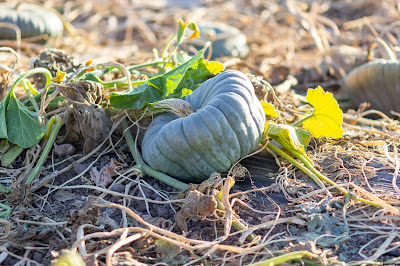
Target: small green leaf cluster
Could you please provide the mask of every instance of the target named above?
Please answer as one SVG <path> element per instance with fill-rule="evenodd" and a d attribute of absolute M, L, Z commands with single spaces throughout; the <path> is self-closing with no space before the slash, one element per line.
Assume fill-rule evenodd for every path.
<path fill-rule="evenodd" d="M 113 93 L 110 99 L 111 106 L 118 109 L 140 109 L 165 99 L 177 98 L 181 98 L 189 94 L 208 78 L 208 76 L 222 71 L 223 67 L 221 63 L 217 62 L 209 62 L 202 58 L 203 53 L 202 49 L 193 57 L 184 63 L 164 74 L 153 77 L 147 80 L 147 82 L 133 89 Z"/>

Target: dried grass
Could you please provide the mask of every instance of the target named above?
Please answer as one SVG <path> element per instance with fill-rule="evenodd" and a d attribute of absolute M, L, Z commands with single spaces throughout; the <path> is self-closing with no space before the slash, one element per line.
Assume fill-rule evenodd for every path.
<path fill-rule="evenodd" d="M 280 169 L 276 175 L 276 186 L 269 188 L 257 188 L 224 196 L 225 214 L 217 212 L 203 221 L 214 234 L 213 240 L 204 240 L 195 232 L 189 235 L 178 234 L 167 220 L 159 221 L 157 225 L 147 222 L 128 207 L 133 200 L 143 202 L 150 215 L 150 204 L 169 204 L 175 212 L 176 205 L 184 204 L 184 199 L 170 199 L 171 195 L 145 182 L 136 168 L 117 170 L 118 177 L 107 189 L 90 185 L 69 185 L 83 177 L 93 164 L 106 153 L 113 152 L 120 158 L 126 158 L 115 149 L 120 142 L 114 143 L 110 137 L 123 118 L 116 122 L 107 140 L 91 153 L 79 159 L 78 163 L 93 159 L 82 173 L 57 186 L 48 184 L 48 193 L 42 197 L 42 210 L 51 193 L 64 189 L 84 189 L 101 193 L 90 207 L 120 209 L 123 227 L 106 233 L 103 228 L 89 224 L 81 224 L 75 235 L 58 233 L 86 260 L 111 265 L 113 256 L 123 247 L 129 246 L 136 259 L 150 263 L 149 256 L 163 256 L 154 251 L 154 239 L 162 240 L 183 250 L 177 258 L 185 257 L 184 265 L 200 264 L 215 265 L 244 265 L 262 260 L 294 249 L 293 243 L 310 243 L 323 250 L 309 249 L 312 253 L 318 255 L 322 264 L 342 261 L 360 263 L 364 260 L 369 263 L 384 262 L 400 255 L 400 224 L 399 211 L 391 206 L 400 207 L 399 174 L 399 122 L 377 111 L 373 111 L 383 118 L 376 121 L 363 118 L 372 111 L 345 113 L 346 138 L 338 141 L 319 141 L 313 144 L 309 154 L 322 171 L 352 193 L 380 204 L 382 209 L 367 207 L 334 192 L 334 187 L 319 189 L 303 174 L 277 158 Z M 285 115 L 296 107 L 288 90 L 292 85 L 300 94 L 309 87 L 320 85 L 342 97 L 346 93 L 341 86 L 341 79 L 353 66 L 365 61 L 367 48 L 378 36 L 389 43 L 396 52 L 400 51 L 398 13 L 400 9 L 398 1 L 361 0 L 357 1 L 259 1 L 255 0 L 207 1 L 205 5 L 188 10 L 178 6 L 162 7 L 163 2 L 182 3 L 182 1 L 157 1 L 150 3 L 139 1 L 61 1 L 46 1 L 45 6 L 59 9 L 63 19 L 73 25 L 56 47 L 64 49 L 81 64 L 91 58 L 97 65 L 112 61 L 127 64 L 141 63 L 153 58 L 153 48 L 162 49 L 171 34 L 175 32 L 177 18 L 182 18 L 194 21 L 221 21 L 237 27 L 246 34 L 250 48 L 249 56 L 241 59 L 222 59 L 228 68 L 259 75 L 273 84 L 283 83 L 274 96 Z M 22 50 L 15 67 L 7 62 L 16 62 L 12 55 L 0 51 L 0 68 L 17 76 L 18 72 L 26 71 L 31 58 L 37 55 L 44 46 L 17 41 L 0 41 L 0 44 Z M 257 205 L 248 200 L 253 192 L 278 188 L 291 203 L 284 207 L 276 203 L 269 206 Z M 16 233 L 16 224 L 57 227 L 65 225 L 65 221 L 57 222 L 47 217 L 39 221 L 20 218 L 16 215 L 10 222 L 2 221 L 4 237 Z M 10 175 L 1 182 L 18 182 L 14 179 L 27 168 L 33 167 L 41 150 L 39 146 L 27 151 L 27 163 L 19 169 L 0 168 L 0 173 Z M 34 262 L 29 257 L 30 247 L 26 246 L 24 252 L 8 251 L 13 243 L 9 241 L 1 247 L 0 263 L 10 256 L 17 258 L 23 266 Z M 392 175 L 392 179 L 383 188 L 371 183 L 378 173 Z M 216 190 L 230 191 L 219 182 L 207 185 L 203 190 L 210 195 Z M 231 230 L 231 222 L 238 218 L 249 225 L 244 231 Z M 108 195 L 122 197 L 122 204 L 116 204 L 103 200 Z M 124 193 L 112 191 L 112 186 L 123 182 L 127 184 Z M 159 195 L 162 200 L 147 198 L 144 187 Z M 142 192 L 142 197 L 129 195 L 130 187 Z M 253 233 L 260 236 L 252 242 L 247 242 L 246 237 Z M 71 165 L 58 171 L 59 176 L 71 169 Z M 57 165 L 53 163 L 44 170 L 54 169 Z M 329 220 L 335 220 L 338 224 L 330 224 Z M 289 114 L 283 118 L 290 120 Z M 104 148 L 106 142 L 111 143 Z"/>

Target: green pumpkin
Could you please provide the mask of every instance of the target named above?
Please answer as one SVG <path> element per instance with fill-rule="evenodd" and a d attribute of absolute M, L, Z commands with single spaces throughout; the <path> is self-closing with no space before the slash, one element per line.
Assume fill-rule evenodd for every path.
<path fill-rule="evenodd" d="M 245 74 L 238 71 L 226 71 L 205 82 L 185 99 L 197 111 L 186 117 L 178 118 L 175 114 L 167 113 L 157 116 L 147 130 L 142 141 L 142 149 L 143 159 L 153 168 L 184 181 L 193 182 L 200 182 L 206 179 L 214 172 L 224 173 L 237 161 L 255 150 L 263 135 L 265 123 L 265 115 L 262 107 L 255 94 L 253 86 Z"/>
<path fill-rule="evenodd" d="M 38 5 L 26 3 L 15 4 L 11 3 L 0 3 L 0 22 L 6 22 L 18 26 L 21 31 L 21 38 L 31 38 L 46 35 L 50 38 L 57 37 L 63 33 L 63 23 L 58 15 Z M 16 35 L 15 30 L 5 27 L 0 27 L 0 39 L 5 40 L 16 40 Z"/>
<path fill-rule="evenodd" d="M 351 97 L 352 102 L 353 102 L 357 108 L 362 102 L 369 102 L 372 109 L 376 109 L 390 115 L 390 111 L 400 112 L 399 98 L 400 94 L 400 62 L 382 59 L 378 59 L 361 65 L 352 70 L 344 79 L 344 85 Z"/>

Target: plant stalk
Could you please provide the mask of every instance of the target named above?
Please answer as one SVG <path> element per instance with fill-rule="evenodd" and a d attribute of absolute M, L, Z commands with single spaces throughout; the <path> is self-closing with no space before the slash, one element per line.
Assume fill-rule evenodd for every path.
<path fill-rule="evenodd" d="M 7 206 L 6 204 L 0 203 L 0 208 L 2 208 L 6 210 L 1 212 L 0 213 L 0 217 L 4 217 L 4 219 L 7 219 L 8 217 L 11 213 L 11 207 Z"/>
<path fill-rule="evenodd" d="M 64 120 L 60 117 L 62 116 L 55 116 L 55 123 L 52 129 L 52 131 L 40 158 L 39 159 L 35 167 L 29 176 L 25 183 L 26 184 L 30 186 L 32 182 L 37 176 L 40 171 L 40 169 L 44 163 L 54 143 L 59 131 L 64 123 Z"/>
<path fill-rule="evenodd" d="M 45 68 L 35 68 L 26 72 L 17 79 L 13 84 L 10 89 L 10 92 L 14 92 L 13 91 L 17 85 L 27 77 L 32 75 L 40 73 L 45 75 L 46 79 L 46 82 L 45 87 L 47 87 L 51 82 L 52 76 L 49 70 Z"/>
<path fill-rule="evenodd" d="M 336 189 L 344 195 L 350 194 L 351 199 L 356 200 L 375 207 L 382 208 L 380 204 L 372 201 L 360 198 L 352 194 L 324 175 L 314 168 L 309 162 L 310 159 L 306 156 L 304 155 L 297 157 L 303 162 L 304 166 L 296 161 L 296 160 L 280 149 L 272 144 L 268 142 L 267 147 L 285 159 L 294 165 L 309 176 L 315 182 L 320 186 L 321 180 L 327 183 L 332 186 L 335 186 Z M 308 160 L 304 158 L 305 156 Z M 393 208 L 400 209 L 395 207 Z"/>
<path fill-rule="evenodd" d="M 293 127 L 296 127 L 300 125 L 306 120 L 313 116 L 314 114 L 314 110 L 313 112 L 308 115 L 307 115 L 301 119 L 292 124 Z"/>
<path fill-rule="evenodd" d="M 318 256 L 314 254 L 304 250 L 302 251 L 298 251 L 292 252 L 275 257 L 249 265 L 250 266 L 265 266 L 276 265 L 293 260 L 297 259 L 301 259 L 306 256 L 313 258 L 318 258 Z"/>
<path fill-rule="evenodd" d="M 134 159 L 136 163 L 136 167 L 144 173 L 157 179 L 173 187 L 183 191 L 189 189 L 189 185 L 173 178 L 165 174 L 160 172 L 153 169 L 145 163 L 141 156 L 139 151 L 137 151 L 134 139 L 129 129 L 128 123 L 127 123 L 126 119 L 122 121 L 122 125 L 124 129 L 124 136 L 127 142 L 129 148 Z"/>

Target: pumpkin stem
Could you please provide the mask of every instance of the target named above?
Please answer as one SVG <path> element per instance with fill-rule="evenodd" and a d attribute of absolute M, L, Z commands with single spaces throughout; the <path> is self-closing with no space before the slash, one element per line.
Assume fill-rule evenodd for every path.
<path fill-rule="evenodd" d="M 174 98 L 175 99 L 168 99 L 160 101 L 147 107 L 148 111 L 150 111 L 150 115 L 154 115 L 162 113 L 169 112 L 176 114 L 179 117 L 186 117 L 195 112 L 196 111 L 190 104 L 190 103 L 182 99 L 178 99 Z"/>
<path fill-rule="evenodd" d="M 52 130 L 49 136 L 49 138 L 43 151 L 41 156 L 38 161 L 35 167 L 29 176 L 25 183 L 25 184 L 30 185 L 31 185 L 32 181 L 36 178 L 40 171 L 42 166 L 47 158 L 47 156 L 52 148 L 56 138 L 61 128 L 64 124 L 64 120 L 61 116 L 57 115 L 52 117 L 54 122 L 51 126 Z"/>

